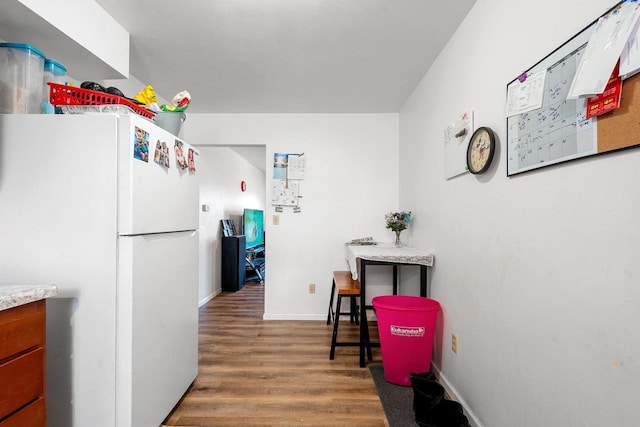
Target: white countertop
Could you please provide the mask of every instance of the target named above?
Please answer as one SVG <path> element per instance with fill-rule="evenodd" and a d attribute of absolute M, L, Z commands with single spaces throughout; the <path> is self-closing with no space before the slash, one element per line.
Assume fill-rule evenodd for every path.
<path fill-rule="evenodd" d="M 58 291 L 56 285 L 4 285 L 0 284 L 0 310 L 5 310 L 39 300 L 57 295 Z"/>

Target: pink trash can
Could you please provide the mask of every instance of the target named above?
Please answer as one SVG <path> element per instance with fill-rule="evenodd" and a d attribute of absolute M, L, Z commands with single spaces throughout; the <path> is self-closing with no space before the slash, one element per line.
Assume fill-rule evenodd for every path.
<path fill-rule="evenodd" d="M 372 298 L 372 304 L 375 309 L 378 326 L 385 381 L 399 385 L 410 386 L 410 372 L 418 373 L 429 371 L 430 367 L 436 323 L 440 305 L 436 300 L 421 297 L 393 295 L 385 295 Z"/>

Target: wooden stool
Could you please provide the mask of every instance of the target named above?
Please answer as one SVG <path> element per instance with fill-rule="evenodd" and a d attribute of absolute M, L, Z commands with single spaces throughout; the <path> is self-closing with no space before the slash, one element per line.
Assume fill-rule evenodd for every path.
<path fill-rule="evenodd" d="M 351 323 L 359 324 L 359 311 L 356 299 L 360 296 L 360 285 L 359 281 L 353 279 L 350 271 L 334 271 L 330 302 L 327 320 L 327 324 L 334 322 L 330 355 L 330 360 L 333 360 L 335 355 L 335 347 L 340 346 L 359 346 L 359 342 L 337 342 L 337 336 L 338 328 L 340 316 L 344 316 L 349 315 Z M 342 297 L 350 297 L 350 312 L 341 312 Z M 337 290 L 337 302 L 335 312 L 333 308 L 333 301 Z M 369 358 L 371 361 L 371 347 L 368 347 Z"/>

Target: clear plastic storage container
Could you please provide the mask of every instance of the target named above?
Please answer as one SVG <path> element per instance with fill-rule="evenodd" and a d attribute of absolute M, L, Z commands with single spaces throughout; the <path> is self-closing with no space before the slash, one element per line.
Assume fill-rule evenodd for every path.
<path fill-rule="evenodd" d="M 41 51 L 27 44 L 13 43 L 0 43 L 0 113 L 38 114 L 42 112 L 43 75 L 45 56 Z"/>
<path fill-rule="evenodd" d="M 59 84 L 65 84 L 66 78 L 66 67 L 53 59 L 47 58 L 44 64 L 43 79 L 42 102 L 42 109 L 45 114 L 54 114 L 55 108 L 50 102 L 50 86 L 46 83 L 51 82 Z"/>

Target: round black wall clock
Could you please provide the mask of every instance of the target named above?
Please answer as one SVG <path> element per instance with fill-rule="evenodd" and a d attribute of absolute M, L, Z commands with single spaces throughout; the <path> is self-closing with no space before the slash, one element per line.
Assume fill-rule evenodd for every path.
<path fill-rule="evenodd" d="M 495 134 L 489 127 L 481 127 L 476 129 L 470 140 L 467 151 L 467 162 L 468 170 L 473 174 L 478 174 L 486 172 L 490 166 L 495 152 Z"/>

